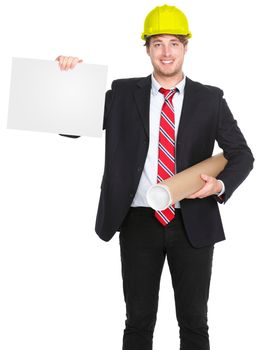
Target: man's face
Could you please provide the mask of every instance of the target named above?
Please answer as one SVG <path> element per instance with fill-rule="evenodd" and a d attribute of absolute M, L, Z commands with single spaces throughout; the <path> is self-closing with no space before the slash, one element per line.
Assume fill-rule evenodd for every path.
<path fill-rule="evenodd" d="M 182 72 L 182 67 L 184 59 L 184 56 L 187 50 L 187 45 L 185 46 L 173 35 L 157 35 L 151 38 L 149 47 L 147 47 L 147 52 L 150 57 L 154 70 L 155 74 L 163 79 L 170 77 L 174 77 Z"/>

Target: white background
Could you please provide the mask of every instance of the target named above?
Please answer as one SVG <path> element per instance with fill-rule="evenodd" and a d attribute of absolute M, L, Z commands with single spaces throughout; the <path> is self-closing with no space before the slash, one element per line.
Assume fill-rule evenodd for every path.
<path fill-rule="evenodd" d="M 146 14 L 155 6 L 164 4 L 157 1 L 136 0 L 130 1 L 55 1 L 11 0 L 1 7 L 0 16 L 1 50 L 0 79 L 1 98 L 0 105 L 0 350 L 35 349 L 63 350 L 106 349 L 121 349 L 125 317 L 125 306 L 123 298 L 118 233 L 107 243 L 99 239 L 94 230 L 101 178 L 104 165 L 104 138 L 92 138 L 68 139 L 53 134 L 10 130 L 6 130 L 8 101 L 12 56 L 45 59 L 55 59 L 59 54 L 80 56 L 86 63 L 109 64 L 108 88 L 114 78 L 145 76 L 151 73 L 151 66 L 140 38 Z M 212 350 L 262 349 L 262 301 L 263 289 L 261 284 L 263 260 L 262 248 L 261 199 L 262 99 L 262 13 L 257 0 L 245 1 L 178 0 L 174 3 L 187 14 L 193 37 L 190 42 L 184 71 L 191 79 L 218 86 L 224 90 L 227 101 L 256 158 L 255 169 L 227 203 L 220 207 L 227 240 L 216 245 L 215 250 L 209 304 L 209 321 Z M 154 337 L 154 350 L 179 349 L 178 329 L 175 315 L 172 285 L 166 260 L 161 282 L 158 316 Z"/>

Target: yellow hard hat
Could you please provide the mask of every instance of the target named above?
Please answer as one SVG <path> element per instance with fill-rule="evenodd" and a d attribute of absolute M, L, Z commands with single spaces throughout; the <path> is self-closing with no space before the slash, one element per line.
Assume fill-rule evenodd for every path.
<path fill-rule="evenodd" d="M 142 40 L 146 40 L 146 37 L 159 34 L 165 34 L 184 35 L 191 39 L 192 35 L 188 27 L 188 21 L 184 13 L 180 10 L 174 6 L 164 5 L 162 6 L 157 6 L 146 16 L 144 24 L 144 31 L 141 36 Z"/>

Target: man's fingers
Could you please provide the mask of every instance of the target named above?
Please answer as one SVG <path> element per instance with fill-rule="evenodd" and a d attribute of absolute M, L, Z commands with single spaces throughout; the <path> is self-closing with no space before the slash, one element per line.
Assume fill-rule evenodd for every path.
<path fill-rule="evenodd" d="M 65 56 L 61 64 L 60 65 L 62 70 L 66 70 L 66 68 L 69 57 L 66 56 L 66 58 Z"/>
<path fill-rule="evenodd" d="M 82 63 L 84 61 L 77 57 L 69 56 L 63 56 L 61 55 L 56 58 L 56 61 L 58 61 L 60 69 L 62 70 L 66 70 L 73 69 L 78 63 Z"/>
<path fill-rule="evenodd" d="M 204 191 L 203 191 L 199 190 L 201 191 L 196 192 L 186 198 L 190 199 L 193 199 L 198 198 L 204 195 Z"/>
<path fill-rule="evenodd" d="M 65 70 L 69 70 L 71 66 L 72 60 L 73 62 L 74 57 L 69 57 L 68 56 L 67 61 L 65 65 Z"/>
<path fill-rule="evenodd" d="M 203 198 L 204 198 L 213 194 L 214 192 L 214 190 L 212 184 L 207 182 L 203 188 L 198 191 L 187 197 L 188 199 Z"/>
<path fill-rule="evenodd" d="M 62 57 L 60 54 L 55 60 L 56 61 L 58 61 L 59 62 Z"/>
<path fill-rule="evenodd" d="M 76 57 L 74 57 L 71 63 L 71 64 L 70 68 L 73 69 L 78 63 L 82 63 L 83 61 L 84 60 L 80 60 Z"/>
<path fill-rule="evenodd" d="M 200 199 L 205 198 L 216 193 L 218 193 L 218 181 L 213 177 L 209 176 L 205 174 L 201 174 L 201 177 L 205 182 L 204 186 L 198 191 L 187 197 L 187 199 L 191 199 L 200 198 Z M 220 189 L 219 192 L 221 191 Z"/>
<path fill-rule="evenodd" d="M 61 66 L 63 62 L 64 58 L 64 56 L 61 56 L 61 55 L 57 57 L 56 60 L 56 62 L 57 60 L 60 68 L 61 70 Z"/>

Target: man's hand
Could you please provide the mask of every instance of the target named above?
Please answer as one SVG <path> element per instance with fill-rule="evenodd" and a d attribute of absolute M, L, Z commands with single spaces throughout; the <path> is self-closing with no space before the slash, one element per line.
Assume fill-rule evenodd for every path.
<path fill-rule="evenodd" d="M 211 195 L 214 195 L 221 192 L 222 188 L 222 184 L 215 178 L 207 175 L 205 174 L 201 174 L 200 176 L 205 182 L 204 186 L 198 191 L 186 198 L 188 199 L 203 198 L 207 197 Z"/>
<path fill-rule="evenodd" d="M 73 69 L 78 63 L 82 63 L 84 61 L 77 57 L 67 56 L 63 56 L 61 55 L 56 58 L 56 61 L 58 61 L 60 69 L 62 70 L 66 70 Z"/>

